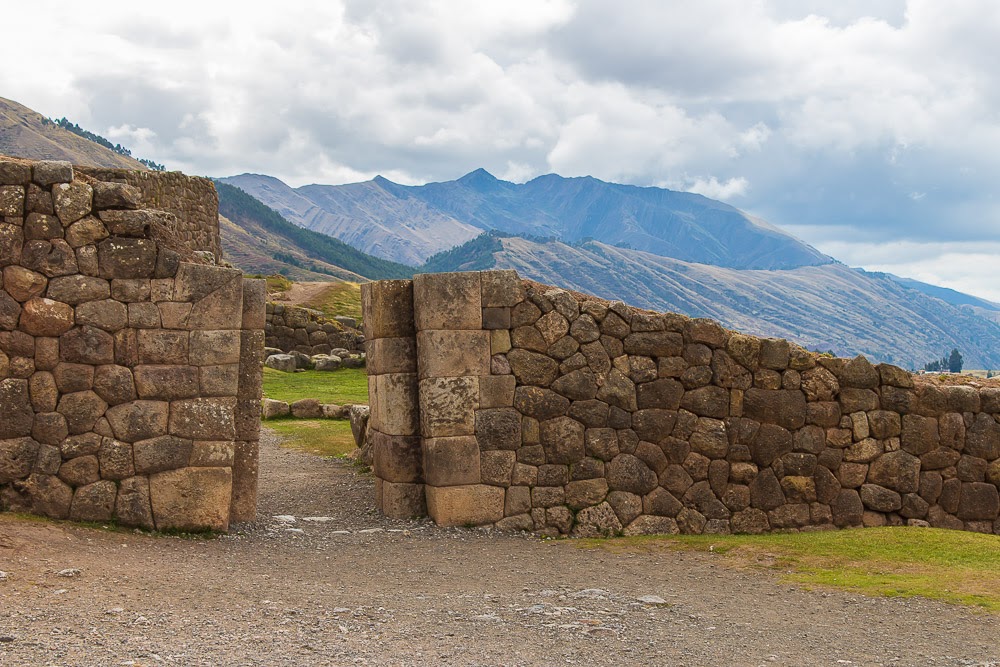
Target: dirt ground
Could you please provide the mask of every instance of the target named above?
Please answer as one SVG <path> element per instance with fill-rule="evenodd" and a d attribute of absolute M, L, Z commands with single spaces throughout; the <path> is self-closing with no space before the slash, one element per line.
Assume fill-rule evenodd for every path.
<path fill-rule="evenodd" d="M 850 594 L 806 591 L 780 583 L 770 571 L 730 569 L 709 552 L 620 553 L 582 548 L 576 543 L 385 520 L 372 511 L 373 480 L 348 464 L 281 449 L 269 432 L 263 442 L 259 521 L 212 540 L 160 537 L 0 516 L 0 644 L 0 665 L 743 665 L 1000 665 L 1000 618 L 930 601 L 869 598 Z"/>
<path fill-rule="evenodd" d="M 331 286 L 331 282 L 306 282 L 296 282 L 292 284 L 291 288 L 283 293 L 280 299 L 276 299 L 276 302 L 291 305 L 300 305 L 309 301 L 320 295 Z"/>

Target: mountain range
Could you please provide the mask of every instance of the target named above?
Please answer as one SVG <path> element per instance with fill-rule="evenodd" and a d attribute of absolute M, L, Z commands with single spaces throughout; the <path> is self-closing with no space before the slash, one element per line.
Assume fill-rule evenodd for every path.
<path fill-rule="evenodd" d="M 406 277 L 416 272 L 514 268 L 524 277 L 650 308 L 715 318 L 731 328 L 762 335 L 786 337 L 813 349 L 844 355 L 861 354 L 913 368 L 958 347 L 970 368 L 1000 368 L 1000 305 L 959 292 L 895 276 L 849 268 L 781 230 L 728 205 L 694 194 L 549 175 L 521 184 L 505 182 L 480 169 L 454 181 L 407 187 L 379 177 L 366 182 L 339 186 L 313 185 L 295 188 L 267 175 L 245 174 L 216 180 L 220 196 L 220 225 L 226 256 L 246 272 L 280 272 L 296 279 L 353 280 Z M 138 163 L 57 126 L 18 104 L 0 99 L 0 153 L 40 159 L 68 159 L 81 165 L 142 167 Z"/>

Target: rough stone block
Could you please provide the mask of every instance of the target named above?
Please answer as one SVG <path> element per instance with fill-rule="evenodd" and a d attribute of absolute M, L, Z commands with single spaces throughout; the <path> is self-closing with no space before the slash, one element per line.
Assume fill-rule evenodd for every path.
<path fill-rule="evenodd" d="M 195 398 L 170 402 L 169 434 L 194 440 L 235 440 L 234 414 L 236 401 L 235 397 L 219 397 L 215 398 Z"/>
<path fill-rule="evenodd" d="M 69 183 L 73 181 L 73 168 L 71 163 L 67 161 L 61 161 L 45 160 L 36 162 L 32 166 L 32 180 L 37 184 L 44 187 L 50 186 L 59 183 Z"/>
<path fill-rule="evenodd" d="M 201 366 L 239 363 L 241 338 L 239 330 L 200 330 L 191 332 L 189 356 L 191 365 Z"/>
<path fill-rule="evenodd" d="M 53 278 L 49 282 L 46 294 L 48 298 L 75 306 L 85 302 L 99 300 L 108 298 L 110 294 L 110 283 L 106 280 L 94 277 L 79 275 L 72 275 Z"/>
<path fill-rule="evenodd" d="M 509 407 L 513 405 L 516 380 L 512 375 L 485 376 L 479 379 L 480 391 L 480 408 L 494 408 Z"/>
<path fill-rule="evenodd" d="M 59 519 L 65 519 L 69 517 L 73 494 L 72 488 L 55 475 L 31 474 L 23 485 L 24 491 L 30 500 L 32 513 Z"/>
<path fill-rule="evenodd" d="M 165 435 L 168 427 L 169 403 L 164 401 L 139 400 L 125 403 L 109 408 L 105 414 L 116 438 L 126 442 L 133 442 Z"/>
<path fill-rule="evenodd" d="M 425 438 L 447 436 L 472 435 L 475 431 L 475 412 L 479 405 L 479 383 L 477 377 L 447 377 L 421 380 L 419 384 L 419 413 L 421 432 Z M 389 378 L 394 376 L 379 376 L 381 383 L 381 378 Z M 385 430 L 378 426 L 374 426 L 380 430 Z M 379 401 L 384 400 L 380 394 Z"/>
<path fill-rule="evenodd" d="M 155 271 L 157 256 L 157 246 L 154 240 L 140 238 L 111 237 L 102 241 L 98 245 L 98 259 L 101 278 L 152 278 Z"/>
<path fill-rule="evenodd" d="M 411 373 L 403 374 L 387 374 L 369 377 L 371 416 L 372 428 L 391 435 L 416 435 L 419 431 L 419 405 L 416 375 Z"/>
<path fill-rule="evenodd" d="M 428 514 L 439 526 L 450 526 L 483 525 L 497 522 L 504 517 L 505 490 L 500 487 L 478 484 L 473 485 L 440 487 L 429 486 L 425 487 Z"/>
<path fill-rule="evenodd" d="M 145 302 L 137 302 L 127 304 L 127 312 L 128 326 L 137 329 L 152 329 L 159 328 L 161 324 L 160 312 L 156 304 Z"/>
<path fill-rule="evenodd" d="M 522 282 L 515 271 L 510 270 L 481 271 L 482 307 L 487 308 L 512 307 L 524 301 L 526 295 Z"/>
<path fill-rule="evenodd" d="M 454 486 L 479 483 L 481 479 L 480 450 L 474 436 L 458 436 L 453 437 L 425 438 L 422 446 L 424 482 L 432 486 Z"/>
<path fill-rule="evenodd" d="M 199 368 L 191 366 L 169 365 L 140 365 L 133 368 L 135 389 L 140 399 L 161 400 L 175 400 L 185 398 L 192 398 L 199 395 Z"/>
<path fill-rule="evenodd" d="M 418 274 L 413 281 L 414 315 L 417 331 L 438 330 L 482 330 L 482 306 L 480 274 L 475 272 L 461 273 Z"/>
<path fill-rule="evenodd" d="M 122 480 L 119 486 L 118 494 L 115 504 L 115 516 L 120 524 L 127 526 L 134 526 L 150 530 L 154 528 L 149 488 L 149 479 L 143 475 Z"/>
<path fill-rule="evenodd" d="M 415 483 L 398 483 L 379 480 L 381 489 L 381 510 L 387 517 L 397 519 L 410 519 L 427 515 L 427 505 L 425 497 L 425 488 L 423 484 Z"/>
<path fill-rule="evenodd" d="M 232 488 L 232 474 L 230 468 L 206 467 L 190 467 L 153 474 L 149 480 L 151 504 L 155 525 L 158 530 L 205 530 L 228 531 Z"/>
<path fill-rule="evenodd" d="M 189 363 L 189 333 L 181 331 L 149 330 L 139 330 L 137 334 L 138 352 L 138 359 L 140 364 L 172 364 L 185 365 Z"/>
<path fill-rule="evenodd" d="M 411 337 L 415 334 L 413 307 L 413 283 L 409 280 L 384 280 L 362 285 L 362 308 L 364 315 L 363 321 L 364 333 L 367 340 L 383 338 Z"/>
<path fill-rule="evenodd" d="M 490 375 L 490 351 L 489 332 L 478 330 L 476 331 L 422 331 L 417 334 L 418 365 L 420 378 Z"/>
<path fill-rule="evenodd" d="M 113 515 L 117 493 L 117 486 L 113 481 L 105 480 L 96 482 L 77 488 L 72 499 L 69 519 L 76 521 L 106 521 L 111 519 Z"/>
<path fill-rule="evenodd" d="M 403 338 L 379 338 L 366 341 L 367 370 L 370 375 L 375 375 L 389 373 L 415 373 L 417 369 L 417 352 L 415 339 L 411 337 Z"/>
<path fill-rule="evenodd" d="M 92 430 L 98 419 L 104 415 L 108 405 L 95 393 L 89 390 L 66 394 L 61 397 L 56 410 L 65 417 L 70 434 L 81 434 Z"/>

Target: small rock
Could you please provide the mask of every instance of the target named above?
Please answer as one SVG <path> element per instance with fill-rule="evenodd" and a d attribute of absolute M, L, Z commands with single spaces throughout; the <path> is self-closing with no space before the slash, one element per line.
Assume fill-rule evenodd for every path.
<path fill-rule="evenodd" d="M 283 523 L 293 524 L 296 522 L 296 518 L 292 515 L 276 515 L 272 517 L 277 521 Z"/>
<path fill-rule="evenodd" d="M 4 581 L 8 579 L 10 577 L 10 573 L 9 573 L 5 571 L 0 571 L 0 581 Z"/>
<path fill-rule="evenodd" d="M 658 596 L 654 595 L 644 595 L 637 598 L 638 601 L 644 604 L 653 605 L 661 605 L 668 604 L 666 600 Z"/>
<path fill-rule="evenodd" d="M 80 569 L 76 568 L 67 568 L 56 572 L 57 576 L 69 578 L 76 577 L 81 573 Z"/>

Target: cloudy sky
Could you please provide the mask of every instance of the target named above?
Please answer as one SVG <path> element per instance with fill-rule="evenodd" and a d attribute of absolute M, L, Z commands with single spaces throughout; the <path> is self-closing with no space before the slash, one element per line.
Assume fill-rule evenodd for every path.
<path fill-rule="evenodd" d="M 1000 169 L 1000 8 L 994 0 L 614 0 L 424 0 L 327 0 L 319 2 L 78 3 L 21 3 L 5 10 L 6 35 L 5 52 L 21 55 L 0 70 L 0 93 L 51 117 L 67 117 L 173 169 L 215 176 L 252 172 L 272 174 L 293 185 L 363 181 L 377 174 L 405 183 L 450 180 L 479 167 L 516 182 L 549 172 L 692 191 L 725 201 L 777 224 L 848 264 L 905 275 L 1000 300 L 1000 202 L 994 197 Z"/>

